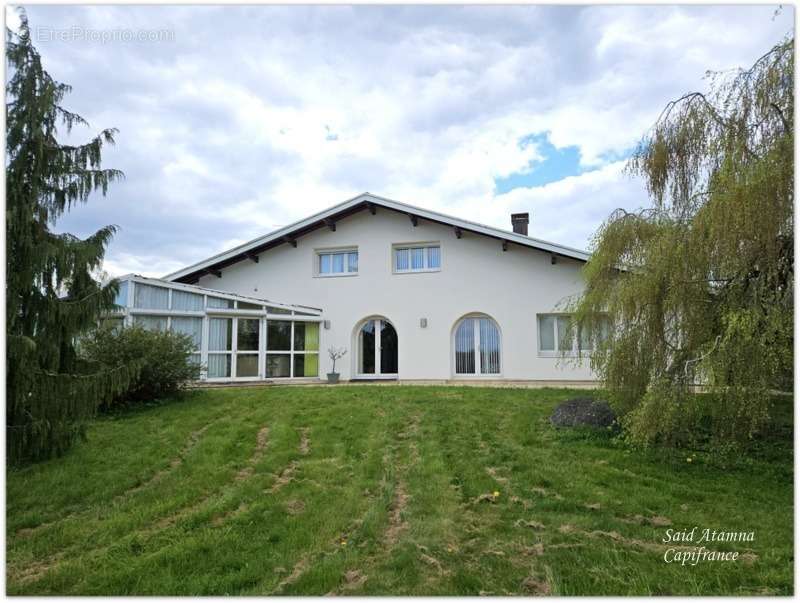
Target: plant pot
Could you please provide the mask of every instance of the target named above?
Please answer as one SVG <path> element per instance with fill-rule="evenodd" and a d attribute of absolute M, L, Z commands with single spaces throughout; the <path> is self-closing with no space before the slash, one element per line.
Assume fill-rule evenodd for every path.
<path fill-rule="evenodd" d="M 330 384 L 335 384 L 339 382 L 339 373 L 327 373 L 327 377 L 329 385 Z"/>

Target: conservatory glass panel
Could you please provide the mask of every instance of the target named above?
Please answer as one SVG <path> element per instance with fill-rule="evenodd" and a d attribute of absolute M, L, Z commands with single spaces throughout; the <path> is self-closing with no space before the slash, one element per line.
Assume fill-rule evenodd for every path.
<path fill-rule="evenodd" d="M 121 281 L 119 284 L 118 292 L 115 298 L 114 302 L 116 305 L 126 307 L 128 304 L 128 295 L 129 281 Z"/>
<path fill-rule="evenodd" d="M 277 378 L 291 376 L 291 355 L 287 353 L 285 354 L 267 354 L 266 359 L 266 376 Z"/>
<path fill-rule="evenodd" d="M 319 323 L 310 323 L 296 322 L 294 325 L 294 351 L 319 351 Z"/>
<path fill-rule="evenodd" d="M 231 354 L 220 354 L 208 353 L 208 362 L 207 375 L 209 379 L 218 378 L 227 378 L 231 376 Z"/>
<path fill-rule="evenodd" d="M 267 351 L 287 351 L 291 349 L 291 321 L 269 320 L 267 323 Z"/>
<path fill-rule="evenodd" d="M 232 348 L 232 318 L 209 318 L 209 338 L 208 349 L 215 351 L 230 351 Z"/>
<path fill-rule="evenodd" d="M 233 300 L 223 298 L 211 297 L 209 295 L 207 303 L 208 308 L 219 308 L 223 309 L 228 308 L 233 308 L 234 304 Z"/>
<path fill-rule="evenodd" d="M 236 367 L 236 377 L 258 377 L 258 354 L 237 354 Z"/>
<path fill-rule="evenodd" d="M 168 320 L 166 316 L 136 315 L 133 318 L 133 323 L 135 326 L 139 326 L 147 330 L 156 331 L 167 331 L 167 324 Z"/>
<path fill-rule="evenodd" d="M 199 350 L 202 346 L 202 335 L 203 319 L 199 317 L 172 317 L 171 322 L 171 329 L 175 332 L 191 336 L 194 343 L 194 349 Z"/>
<path fill-rule="evenodd" d="M 259 351 L 259 319 L 253 319 L 237 318 L 237 350 L 242 351 Z"/>
<path fill-rule="evenodd" d="M 182 311 L 203 311 L 203 296 L 198 294 L 179 290 L 173 290 L 172 297 L 172 309 Z"/>
<path fill-rule="evenodd" d="M 319 373 L 318 357 L 318 353 L 308 353 L 304 354 L 294 354 L 294 377 L 317 377 Z"/>
<path fill-rule="evenodd" d="M 162 287 L 147 285 L 140 283 L 136 283 L 134 289 L 134 307 L 145 309 L 161 309 L 165 310 L 169 308 L 169 289 Z"/>

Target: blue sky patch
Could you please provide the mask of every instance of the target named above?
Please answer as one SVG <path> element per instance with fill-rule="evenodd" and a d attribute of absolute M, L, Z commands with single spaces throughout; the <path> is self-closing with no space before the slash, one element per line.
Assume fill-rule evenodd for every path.
<path fill-rule="evenodd" d="M 524 171 L 515 173 L 503 178 L 495 178 L 495 189 L 497 194 L 504 194 L 516 188 L 541 186 L 572 176 L 578 175 L 592 169 L 581 167 L 579 146 L 570 146 L 559 148 L 555 147 L 550 141 L 548 132 L 535 134 L 522 138 L 519 142 L 520 146 L 534 144 L 538 147 L 539 153 L 544 159 L 531 162 Z"/>

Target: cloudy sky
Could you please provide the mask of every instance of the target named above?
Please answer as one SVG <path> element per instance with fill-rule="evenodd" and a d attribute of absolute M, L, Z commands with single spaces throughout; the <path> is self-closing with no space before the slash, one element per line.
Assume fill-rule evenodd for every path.
<path fill-rule="evenodd" d="M 793 29 L 792 7 L 744 6 L 314 7 L 160 7 L 144 6 L 32 6 L 27 9 L 36 42 L 53 77 L 74 86 L 64 105 L 88 118 L 92 129 L 75 132 L 74 142 L 104 127 L 119 127 L 117 146 L 105 153 L 105 166 L 123 169 L 127 179 L 64 218 L 57 227 L 84 236 L 109 222 L 121 227 L 107 255 L 106 270 L 115 275 L 131 272 L 158 277 L 366 191 L 507 229 L 511 211 L 531 211 L 531 236 L 587 249 L 592 233 L 615 207 L 637 208 L 649 203 L 640 182 L 620 173 L 628 155 L 667 101 L 691 90 L 705 89 L 704 72 L 748 65 Z M 130 33 L 143 32 L 156 40 L 132 41 Z"/>

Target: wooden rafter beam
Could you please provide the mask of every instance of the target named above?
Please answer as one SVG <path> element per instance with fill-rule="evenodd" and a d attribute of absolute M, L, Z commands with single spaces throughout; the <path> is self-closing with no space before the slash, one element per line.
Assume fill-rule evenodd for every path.
<path fill-rule="evenodd" d="M 248 259 L 249 259 L 255 263 L 258 263 L 259 261 L 259 256 L 253 253 L 247 253 L 246 255 Z"/>
<path fill-rule="evenodd" d="M 376 215 L 376 205 L 373 203 L 370 202 L 366 204 L 371 214 L 372 215 Z"/>
<path fill-rule="evenodd" d="M 412 214 L 408 214 L 410 220 L 413 226 L 416 227 L 418 226 L 418 218 L 416 215 Z"/>
<path fill-rule="evenodd" d="M 506 252 L 508 249 L 508 242 L 507 240 L 503 240 L 502 243 L 502 248 L 503 252 Z"/>
<path fill-rule="evenodd" d="M 295 239 L 291 237 L 287 236 L 283 236 L 283 241 L 295 248 L 297 247 L 297 243 Z"/>
<path fill-rule="evenodd" d="M 336 232 L 336 222 L 330 218 L 326 218 L 324 221 L 326 225 L 332 232 Z"/>
<path fill-rule="evenodd" d="M 551 261 L 551 265 L 555 265 L 557 262 L 557 255 L 553 253 L 551 253 L 550 257 Z"/>
<path fill-rule="evenodd" d="M 461 239 L 463 234 L 461 228 L 457 226 L 454 228 L 455 235 L 457 239 Z"/>
<path fill-rule="evenodd" d="M 219 270 L 212 268 L 208 268 L 207 271 L 208 274 L 216 276 L 217 278 L 221 278 L 222 275 L 221 270 Z"/>

